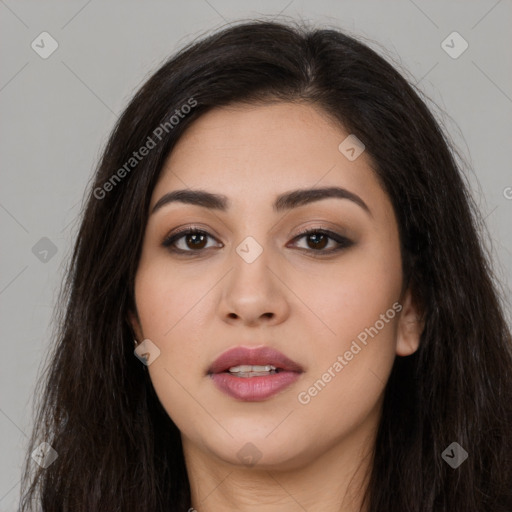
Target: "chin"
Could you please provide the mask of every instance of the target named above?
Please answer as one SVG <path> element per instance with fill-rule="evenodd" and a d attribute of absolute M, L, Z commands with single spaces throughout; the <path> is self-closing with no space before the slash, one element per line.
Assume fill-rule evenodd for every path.
<path fill-rule="evenodd" d="M 298 469 L 314 456 L 311 447 L 303 446 L 304 436 L 292 436 L 289 431 L 282 430 L 279 436 L 275 431 L 269 435 L 269 430 L 263 432 L 261 428 L 252 429 L 248 426 L 242 435 L 234 435 L 234 439 L 226 435 L 219 439 L 203 439 L 202 444 L 215 456 L 227 464 L 254 470 L 285 470 Z"/>

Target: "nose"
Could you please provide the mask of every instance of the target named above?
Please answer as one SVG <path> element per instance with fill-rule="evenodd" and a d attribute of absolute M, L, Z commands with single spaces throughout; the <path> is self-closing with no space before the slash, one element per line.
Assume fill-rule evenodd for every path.
<path fill-rule="evenodd" d="M 223 288 L 219 311 L 223 321 L 230 323 L 241 323 L 247 326 L 256 326 L 260 324 L 275 325 L 284 321 L 289 315 L 288 289 L 279 275 L 280 273 L 275 261 L 269 261 L 269 250 L 264 250 L 254 261 L 246 260 L 233 250 L 232 268 L 227 277 Z"/>

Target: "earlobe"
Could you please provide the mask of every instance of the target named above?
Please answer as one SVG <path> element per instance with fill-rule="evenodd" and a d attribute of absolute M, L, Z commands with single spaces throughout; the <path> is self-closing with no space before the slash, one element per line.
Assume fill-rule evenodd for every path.
<path fill-rule="evenodd" d="M 402 308 L 398 322 L 397 333 L 396 354 L 399 356 L 407 356 L 413 354 L 419 347 L 420 338 L 424 328 L 424 320 L 422 317 L 422 313 L 413 299 L 411 290 L 409 288 L 404 295 L 402 303 Z"/>

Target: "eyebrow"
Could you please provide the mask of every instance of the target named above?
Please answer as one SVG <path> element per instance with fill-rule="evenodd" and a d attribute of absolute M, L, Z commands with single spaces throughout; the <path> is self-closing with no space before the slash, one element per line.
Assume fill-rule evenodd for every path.
<path fill-rule="evenodd" d="M 365 202 L 356 194 L 340 187 L 324 187 L 326 188 L 299 189 L 281 194 L 276 199 L 273 205 L 273 209 L 277 213 L 317 201 L 330 198 L 348 199 L 359 206 L 371 216 L 371 211 Z M 179 202 L 221 211 L 227 211 L 231 203 L 227 196 L 200 190 L 183 189 L 174 191 L 167 193 L 160 198 L 152 209 L 151 214 L 153 214 L 164 206 L 174 202 Z"/>

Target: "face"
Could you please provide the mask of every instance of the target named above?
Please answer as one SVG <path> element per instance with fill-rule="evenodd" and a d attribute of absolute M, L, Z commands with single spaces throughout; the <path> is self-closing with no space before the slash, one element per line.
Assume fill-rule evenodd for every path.
<path fill-rule="evenodd" d="M 247 105 L 211 110 L 191 125 L 170 154 L 151 197 L 151 205 L 134 289 L 138 318 L 130 316 L 138 340 L 148 339 L 160 352 L 147 368 L 160 402 L 181 431 L 185 446 L 229 463 L 241 464 L 247 454 L 264 467 L 294 467 L 374 429 L 379 416 L 384 388 L 396 355 L 405 356 L 416 350 L 420 334 L 414 325 L 415 311 L 408 293 L 401 295 L 402 267 L 397 224 L 389 198 L 376 179 L 366 152 L 354 159 L 352 153 L 338 149 L 349 134 L 333 123 L 323 112 L 307 104 L 280 103 L 262 106 Z M 207 192 L 221 197 L 203 199 L 181 196 L 171 202 L 167 194 L 181 190 Z M 294 190 L 336 189 L 336 194 L 314 193 L 288 196 Z M 243 350 L 213 366 L 223 353 L 239 346 Z"/>

